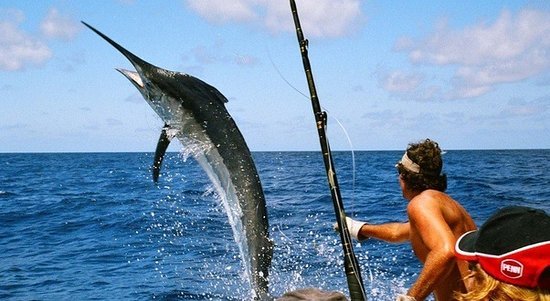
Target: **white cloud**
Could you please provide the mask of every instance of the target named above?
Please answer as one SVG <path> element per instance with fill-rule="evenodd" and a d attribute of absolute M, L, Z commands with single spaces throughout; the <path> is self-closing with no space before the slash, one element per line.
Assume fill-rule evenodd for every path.
<path fill-rule="evenodd" d="M 253 3 L 248 3 L 256 1 L 246 1 L 208 0 L 186 0 L 188 7 L 195 11 L 208 20 L 208 21 L 216 23 L 223 23 L 231 21 L 243 22 L 252 20 L 257 16 L 253 10 Z"/>
<path fill-rule="evenodd" d="M 23 69 L 29 65 L 41 65 L 51 57 L 52 53 L 48 46 L 37 38 L 30 35 L 18 28 L 24 18 L 23 12 L 13 10 L 12 11 L 2 13 L 3 18 L 0 21 L 0 69 L 10 71 L 14 71 Z"/>
<path fill-rule="evenodd" d="M 457 84 L 456 86 L 455 84 L 454 90 L 450 92 L 447 94 L 449 99 L 464 98 L 472 98 L 480 96 L 487 93 L 492 90 L 490 86 L 469 86 Z"/>
<path fill-rule="evenodd" d="M 8 124 L 0 125 L 0 129 L 5 130 L 8 132 L 12 130 L 24 129 L 28 128 L 28 124 L 21 123 L 17 123 L 15 124 Z"/>
<path fill-rule="evenodd" d="M 433 85 L 429 85 L 426 80 L 425 75 L 417 72 L 406 72 L 397 70 L 392 72 L 382 71 L 377 72 L 379 85 L 382 88 L 400 99 L 419 101 L 432 101 L 441 99 L 442 96 L 440 87 Z"/>
<path fill-rule="evenodd" d="M 237 65 L 242 66 L 253 66 L 257 64 L 258 64 L 259 59 L 253 56 L 249 55 L 235 55 L 234 59 L 233 60 Z"/>
<path fill-rule="evenodd" d="M 384 75 L 380 80 L 382 85 L 384 89 L 390 92 L 395 92 L 400 93 L 411 92 L 418 88 L 423 81 L 423 77 L 418 74 L 409 74 L 399 71 L 395 71 Z"/>
<path fill-rule="evenodd" d="M 78 24 L 68 17 L 61 15 L 57 9 L 53 8 L 49 10 L 47 15 L 41 24 L 40 28 L 43 35 L 50 38 L 59 38 L 65 40 L 69 40 L 75 37 L 79 30 Z"/>
<path fill-rule="evenodd" d="M 455 86 L 451 94 L 455 97 L 475 97 L 488 92 L 497 84 L 519 81 L 536 76 L 548 71 L 550 67 L 550 12 L 525 9 L 513 16 L 509 11 L 504 10 L 493 24 L 480 23 L 458 31 L 449 29 L 445 22 L 440 24 L 432 35 L 422 40 L 416 41 L 406 38 L 399 40 L 395 47 L 399 50 L 408 51 L 410 60 L 415 63 L 438 65 L 452 65 L 457 66 L 453 82 Z"/>
<path fill-rule="evenodd" d="M 40 66 L 50 59 L 53 55 L 52 51 L 41 37 L 31 35 L 20 29 L 20 25 L 26 20 L 23 11 L 12 9 L 10 10 L 0 10 L 0 70 L 15 71 L 24 69 L 30 66 Z M 69 18 L 62 16 L 55 8 L 51 8 L 41 24 L 40 29 L 44 37 L 68 40 L 74 38 L 78 31 L 78 24 Z"/>
<path fill-rule="evenodd" d="M 514 100 L 510 101 L 507 108 L 503 110 L 502 114 L 506 117 L 517 117 L 532 118 L 539 115 L 546 115 L 550 107 L 549 103 L 548 101 L 550 97 L 542 97 L 533 101 Z"/>
<path fill-rule="evenodd" d="M 216 64 L 220 63 L 227 64 L 229 63 L 234 64 L 241 66 L 253 66 L 257 64 L 259 60 L 255 57 L 250 55 L 233 53 L 234 54 L 225 54 L 225 50 L 224 46 L 225 42 L 222 40 L 217 40 L 211 45 L 199 45 L 193 48 L 188 54 L 184 55 L 184 57 L 186 60 L 190 59 L 200 65 L 212 64 Z"/>
<path fill-rule="evenodd" d="M 118 119 L 111 118 L 107 118 L 106 121 L 106 123 L 109 127 L 114 126 L 118 126 L 123 125 L 123 122 Z"/>
<path fill-rule="evenodd" d="M 186 0 L 187 6 L 209 21 L 215 23 L 225 23 L 230 22 L 258 24 L 263 28 L 273 33 L 288 31 L 295 31 L 290 10 L 290 6 L 287 1 L 259 0 Z M 343 0 L 339 1 L 323 0 L 302 0 L 297 3 L 301 24 L 308 37 L 335 37 L 345 35 L 353 31 L 363 18 L 360 7 L 360 0 Z"/>

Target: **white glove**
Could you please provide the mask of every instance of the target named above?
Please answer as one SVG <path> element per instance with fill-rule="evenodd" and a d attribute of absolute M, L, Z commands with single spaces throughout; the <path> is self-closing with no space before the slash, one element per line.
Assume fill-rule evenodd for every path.
<path fill-rule="evenodd" d="M 396 301 L 416 301 L 416 299 L 414 297 L 402 294 L 398 294 L 396 297 Z"/>
<path fill-rule="evenodd" d="M 346 217 L 346 224 L 348 229 L 351 236 L 356 239 L 359 240 L 358 235 L 363 225 L 367 223 L 365 222 L 357 221 L 348 217 Z M 334 224 L 334 229 L 339 231 L 337 223 Z"/>

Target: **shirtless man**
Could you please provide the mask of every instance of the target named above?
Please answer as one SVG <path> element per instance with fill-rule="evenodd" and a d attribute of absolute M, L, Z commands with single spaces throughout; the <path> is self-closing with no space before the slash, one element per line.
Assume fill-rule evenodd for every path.
<path fill-rule="evenodd" d="M 475 223 L 467 212 L 460 204 L 445 193 L 447 182 L 446 175 L 441 173 L 443 164 L 441 156 L 441 150 L 436 142 L 427 139 L 418 143 L 410 144 L 402 158 L 396 165 L 399 175 L 399 181 L 404 199 L 409 201 L 407 206 L 408 222 L 402 223 L 388 223 L 375 225 L 346 218 L 347 225 L 351 235 L 359 241 L 370 237 L 392 242 L 403 242 L 409 240 L 415 254 L 423 264 L 423 268 L 415 283 L 408 290 L 406 295 L 399 295 L 396 300 L 424 300 L 430 293 L 434 293 L 436 300 L 441 301 L 453 300 L 453 291 L 466 292 L 462 279 L 468 274 L 468 267 L 466 263 L 456 261 L 454 257 L 454 246 L 458 238 L 466 232 L 476 229 Z"/>

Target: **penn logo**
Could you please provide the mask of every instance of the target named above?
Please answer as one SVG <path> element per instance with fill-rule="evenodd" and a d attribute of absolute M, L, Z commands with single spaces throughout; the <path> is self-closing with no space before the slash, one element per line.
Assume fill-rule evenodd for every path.
<path fill-rule="evenodd" d="M 519 262 L 515 260 L 509 259 L 508 259 L 501 262 L 501 273 L 510 278 L 519 278 L 522 276 L 523 272 L 523 265 Z"/>

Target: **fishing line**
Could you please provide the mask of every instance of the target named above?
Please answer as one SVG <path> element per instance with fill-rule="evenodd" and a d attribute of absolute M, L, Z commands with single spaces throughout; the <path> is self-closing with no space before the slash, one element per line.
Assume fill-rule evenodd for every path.
<path fill-rule="evenodd" d="M 279 69 L 275 64 L 272 58 L 270 53 L 269 48 L 266 48 L 269 60 L 270 60 L 271 64 L 281 79 L 289 86 L 294 90 L 305 98 L 309 100 L 308 101 L 310 100 L 309 95 L 307 95 L 301 91 L 289 82 L 284 76 Z"/>
<path fill-rule="evenodd" d="M 355 157 L 353 144 L 351 139 L 346 129 L 343 125 L 338 118 L 332 116 L 332 113 L 327 115 L 334 120 L 335 120 L 343 132 L 347 140 L 350 147 L 351 154 L 352 160 L 352 197 L 351 204 L 352 210 L 349 211 L 354 212 L 355 197 L 356 171 Z M 290 87 L 299 94 L 308 100 L 308 103 L 310 100 L 310 96 L 305 94 L 288 81 L 274 62 L 270 53 L 269 48 L 266 47 L 266 51 L 271 64 L 281 79 Z M 321 105 L 321 108 L 328 113 L 330 113 L 326 108 Z"/>

